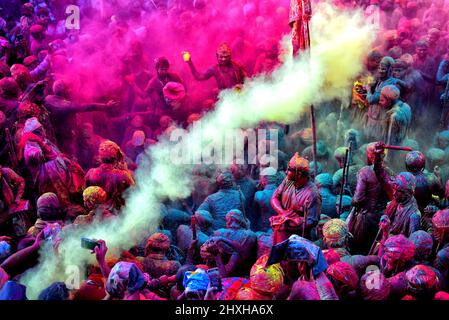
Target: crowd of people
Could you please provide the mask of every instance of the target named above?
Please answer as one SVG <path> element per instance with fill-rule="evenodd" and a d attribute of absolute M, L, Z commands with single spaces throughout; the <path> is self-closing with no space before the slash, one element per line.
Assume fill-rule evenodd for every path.
<path fill-rule="evenodd" d="M 377 38 L 364 63 L 364 71 L 355 79 L 349 102 L 332 101 L 317 105 L 316 151 L 314 155 L 312 128 L 306 115 L 293 124 L 263 122 L 259 126 L 279 129 L 279 168 L 262 168 L 260 164 L 231 164 L 226 168 L 199 163 L 193 171 L 193 193 L 184 200 L 165 200 L 158 230 L 116 257 L 110 256 L 105 240 L 95 239 L 92 249 L 96 262 L 86 266 L 86 276 L 78 288 L 71 288 L 62 279 L 39 293 L 39 300 L 434 300 L 449 300 L 449 4 L 443 0 L 334 0 L 333 6 L 346 10 L 358 9 L 377 24 Z M 289 3 L 269 0 L 201 1 L 97 1 L 7 0 L 0 3 L 0 300 L 27 300 L 27 288 L 21 281 L 21 276 L 38 264 L 40 249 L 62 231 L 120 217 L 128 195 L 136 185 L 136 171 L 148 155 L 144 151 L 178 127 L 187 128 L 213 110 L 222 90 L 240 90 L 247 79 L 262 74 L 268 75 L 281 64 L 280 38 L 289 32 Z M 68 28 L 66 7 L 71 4 L 80 7 L 81 29 Z M 108 38 L 97 46 L 94 29 L 82 27 L 94 22 Z M 197 51 L 216 44 L 216 55 Z M 181 53 L 176 44 L 189 45 L 195 49 Z M 179 53 L 174 54 L 164 36 L 169 37 Z M 212 28 L 214 18 L 228 23 Z M 211 43 L 193 43 L 203 37 Z M 142 42 L 140 35 L 153 36 Z M 94 59 L 95 67 L 85 66 Z"/>

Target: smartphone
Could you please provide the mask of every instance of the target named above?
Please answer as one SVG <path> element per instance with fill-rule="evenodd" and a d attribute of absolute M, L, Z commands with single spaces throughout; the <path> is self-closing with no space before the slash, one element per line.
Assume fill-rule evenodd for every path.
<path fill-rule="evenodd" d="M 216 287 L 218 292 L 220 292 L 223 290 L 222 283 L 220 275 L 218 268 L 212 268 L 207 271 L 207 273 L 209 277 L 210 286 L 212 287 Z"/>
<path fill-rule="evenodd" d="M 81 247 L 86 249 L 93 250 L 94 250 L 95 247 L 100 246 L 100 243 L 94 240 L 87 238 L 83 238 L 85 237 L 81 238 Z"/>

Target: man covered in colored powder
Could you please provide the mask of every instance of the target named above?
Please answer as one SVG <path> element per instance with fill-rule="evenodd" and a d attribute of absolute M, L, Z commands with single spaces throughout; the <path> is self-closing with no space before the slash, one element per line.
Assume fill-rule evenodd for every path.
<path fill-rule="evenodd" d="M 270 203 L 278 215 L 270 218 L 271 226 L 273 230 L 273 245 L 283 241 L 293 234 L 303 234 L 309 238 L 311 229 L 317 225 L 321 209 L 321 196 L 318 190 L 309 177 L 310 169 L 309 162 L 296 153 L 288 163 L 287 176 L 274 193 Z"/>
<path fill-rule="evenodd" d="M 213 77 L 215 78 L 219 90 L 234 88 L 243 84 L 248 75 L 244 68 L 236 61 L 232 60 L 231 49 L 227 43 L 221 43 L 217 49 L 216 53 L 217 61 L 218 63 L 208 69 L 203 73 L 198 72 L 189 55 L 184 53 L 184 59 L 188 65 L 194 77 L 197 81 L 205 81 Z"/>
<path fill-rule="evenodd" d="M 355 208 L 348 218 L 349 230 L 353 235 L 350 247 L 353 254 L 368 254 L 376 235 L 380 218 L 388 202 L 388 196 L 377 177 L 373 167 L 376 157 L 384 158 L 384 154 L 376 148 L 376 143 L 371 143 L 366 147 L 367 161 L 367 165 L 359 170 L 358 175 L 358 179 L 356 189 L 352 201 L 353 208 Z"/>
<path fill-rule="evenodd" d="M 289 21 L 289 25 L 292 29 L 292 34 L 293 56 L 310 48 L 310 39 L 309 26 L 308 24 L 311 18 L 312 14 L 311 0 L 291 0 L 290 4 Z"/>
<path fill-rule="evenodd" d="M 118 145 L 108 139 L 100 144 L 98 152 L 101 164 L 98 168 L 93 168 L 88 171 L 85 178 L 87 186 L 99 186 L 107 193 L 107 202 L 111 207 L 113 209 L 120 209 L 124 204 L 124 200 L 122 195 L 124 191 L 135 183 L 133 177 L 132 172 L 129 171 L 125 162 L 124 161 L 124 155 Z"/>

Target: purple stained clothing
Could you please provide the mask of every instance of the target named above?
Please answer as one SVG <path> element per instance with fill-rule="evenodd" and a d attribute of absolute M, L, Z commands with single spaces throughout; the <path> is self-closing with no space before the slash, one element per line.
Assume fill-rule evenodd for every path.
<path fill-rule="evenodd" d="M 391 222 L 390 233 L 393 235 L 403 234 L 408 238 L 412 233 L 421 229 L 421 214 L 418 208 L 417 202 L 413 196 L 405 203 L 398 203 L 394 200 L 389 204 L 386 210 L 386 214 L 391 212 L 390 218 Z"/>
<path fill-rule="evenodd" d="M 356 210 L 349 222 L 349 230 L 354 236 L 351 242 L 351 252 L 354 254 L 367 254 L 373 242 L 378 230 L 378 226 L 382 213 L 386 206 L 389 199 L 387 194 L 384 190 L 375 173 L 372 166 L 365 166 L 358 172 L 358 180 L 355 193 L 353 197 L 353 203 L 356 207 Z"/>
<path fill-rule="evenodd" d="M 314 227 L 318 222 L 322 206 L 322 200 L 319 192 L 314 183 L 310 181 L 306 183 L 303 187 L 297 188 L 294 181 L 289 180 L 286 177 L 284 180 L 276 190 L 273 196 L 279 200 L 281 207 L 285 210 L 292 210 L 292 214 L 288 217 L 296 220 L 307 215 L 307 219 L 305 225 L 306 231 Z M 271 218 L 276 220 L 280 215 Z M 273 227 L 273 220 L 272 225 Z"/>

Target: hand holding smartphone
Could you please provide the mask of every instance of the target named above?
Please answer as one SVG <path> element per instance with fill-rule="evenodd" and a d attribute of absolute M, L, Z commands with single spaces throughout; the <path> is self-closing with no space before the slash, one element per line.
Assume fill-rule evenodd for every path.
<path fill-rule="evenodd" d="M 221 277 L 218 268 L 212 268 L 207 271 L 207 273 L 209 277 L 210 286 L 212 287 L 216 287 L 217 288 L 217 292 L 221 292 L 223 290 Z"/>

